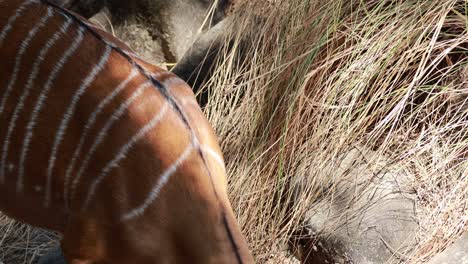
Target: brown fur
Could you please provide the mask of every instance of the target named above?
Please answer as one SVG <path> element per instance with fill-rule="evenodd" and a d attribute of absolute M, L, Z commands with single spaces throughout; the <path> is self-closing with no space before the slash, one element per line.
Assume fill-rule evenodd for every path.
<path fill-rule="evenodd" d="M 53 173 L 51 207 L 43 208 L 44 190 L 39 191 L 34 186 L 44 186 L 51 148 L 57 128 L 64 113 L 69 106 L 71 97 L 92 68 L 100 59 L 105 48 L 105 44 L 86 31 L 82 44 L 70 58 L 56 80 L 44 107 L 40 113 L 25 166 L 25 192 L 16 193 L 16 169 L 7 172 L 5 184 L 0 184 L 0 209 L 14 218 L 33 225 L 52 229 L 63 233 L 63 251 L 68 263 L 80 264 L 137 263 L 237 263 L 236 250 L 244 263 L 253 262 L 244 239 L 236 222 L 226 192 L 226 181 L 224 169 L 210 156 L 193 151 L 172 176 L 155 201 L 140 217 L 124 222 L 119 222 L 119 216 L 142 202 L 164 169 L 171 165 L 190 142 L 190 133 L 177 111 L 170 107 L 159 124 L 134 146 L 123 161 L 113 170 L 97 189 L 96 195 L 86 210 L 81 210 L 87 191 L 105 164 L 110 161 L 124 144 L 155 115 L 168 100 L 154 87 L 146 89 L 109 131 L 108 135 L 96 151 L 70 204 L 70 211 L 66 208 L 64 198 L 64 175 L 89 115 L 94 111 L 99 102 L 127 77 L 132 69 L 131 64 L 114 50 L 105 66 L 81 98 L 60 146 Z M 52 68 L 72 42 L 79 26 L 74 22 L 65 36 L 60 39 L 48 53 L 13 133 L 7 159 L 9 163 L 17 165 L 27 123 L 38 96 Z M 33 39 L 24 56 L 17 81 L 6 105 L 6 111 L 0 115 L 0 143 L 2 144 L 14 109 L 30 74 L 32 65 L 41 49 L 65 20 L 55 8 L 54 15 Z M 4 44 L 0 46 L 0 96 L 8 84 L 19 47 L 29 31 L 45 13 L 47 6 L 43 4 L 33 4 L 15 23 Z M 195 98 L 190 88 L 180 81 L 168 88 L 187 117 L 189 125 L 193 130 L 201 144 L 209 146 L 221 156 L 215 134 L 198 106 L 192 103 L 182 104 Z M 82 151 L 82 155 L 90 148 L 95 136 L 121 103 L 126 100 L 139 85 L 149 80 L 141 73 L 129 83 L 127 88 L 106 107 L 91 131 Z M 9 0 L 0 2 L 0 31 L 22 1 Z M 149 71 L 157 73 L 163 70 L 134 58 Z M 175 77 L 168 73 L 161 75 L 161 80 Z M 109 36 L 104 36 L 110 41 L 118 43 Z M 231 231 L 233 240 L 228 236 Z M 116 44 L 127 50 L 122 44 Z"/>

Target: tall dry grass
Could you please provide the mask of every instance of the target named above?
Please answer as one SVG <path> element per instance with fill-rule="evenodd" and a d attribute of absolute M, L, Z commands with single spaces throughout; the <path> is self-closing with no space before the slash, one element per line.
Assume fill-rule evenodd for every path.
<path fill-rule="evenodd" d="M 57 246 L 57 234 L 45 230 L 34 228 L 12 220 L 3 215 L 0 215 L 0 264 L 16 264 L 23 263 L 25 264 L 34 263 L 38 256 L 42 255 L 50 248 Z"/>
<path fill-rule="evenodd" d="M 212 95 L 205 111 L 218 132 L 224 151 L 230 178 L 230 195 L 241 224 L 259 263 L 275 261 L 290 240 L 304 224 L 303 217 L 308 211 L 334 195 L 337 184 L 347 179 L 336 177 L 334 170 L 342 155 L 357 147 L 369 149 L 376 153 L 369 162 L 371 171 L 374 164 L 398 165 L 413 176 L 409 186 L 417 193 L 419 213 L 418 247 L 406 252 L 402 263 L 423 263 L 467 230 L 468 214 L 468 67 L 467 63 L 468 35 L 468 2 L 461 0 L 407 1 L 373 0 L 350 1 L 300 0 L 254 1 L 253 7 L 244 8 L 233 34 L 232 49 L 223 51 L 214 75 L 205 85 Z M 0 225 L 0 259 L 10 263 L 29 263 L 49 245 L 42 243 L 52 239 L 54 235 L 22 226 L 2 217 Z"/>
<path fill-rule="evenodd" d="M 399 1 L 379 0 L 357 1 L 290 0 L 286 1 L 268 1 L 268 9 L 263 6 L 266 2 L 255 2 L 255 7 L 244 8 L 239 16 L 240 23 L 232 30 L 232 49 L 224 50 L 213 77 L 205 85 L 211 97 L 205 110 L 220 138 L 229 170 L 230 195 L 241 224 L 259 263 L 264 262 L 284 250 L 284 246 L 303 225 L 305 212 L 334 195 L 336 185 L 345 179 L 334 176 L 334 166 L 344 154 L 357 147 L 371 150 L 376 154 L 370 164 L 385 162 L 388 166 L 398 165 L 412 176 L 408 187 L 417 192 L 420 229 L 417 234 L 418 246 L 404 253 L 401 263 L 422 263 L 456 239 L 463 231 L 467 231 L 468 209 L 468 2 L 456 0 L 420 1 Z M 246 14 L 246 10 L 254 10 L 253 14 Z"/>

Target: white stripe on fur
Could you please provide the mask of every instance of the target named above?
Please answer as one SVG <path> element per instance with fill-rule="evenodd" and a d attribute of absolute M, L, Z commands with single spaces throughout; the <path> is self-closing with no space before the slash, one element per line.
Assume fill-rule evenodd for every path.
<path fill-rule="evenodd" d="M 154 185 L 149 194 L 142 204 L 138 206 L 126 213 L 121 216 L 121 221 L 127 221 L 137 217 L 141 216 L 145 211 L 157 198 L 162 188 L 166 185 L 170 178 L 177 170 L 184 161 L 189 157 L 190 153 L 195 149 L 199 147 L 197 141 L 194 139 L 179 157 L 176 161 L 163 172 L 158 179 L 156 184 Z"/>
<path fill-rule="evenodd" d="M 86 91 L 89 87 L 91 83 L 95 80 L 97 76 L 103 69 L 107 63 L 112 50 L 112 47 L 107 46 L 97 65 L 95 65 L 88 75 L 83 81 L 80 87 L 76 91 L 71 99 L 71 103 L 64 115 L 58 128 L 52 148 L 51 154 L 49 159 L 49 163 L 47 171 L 47 177 L 45 193 L 44 206 L 49 207 L 50 205 L 52 181 L 52 176 L 53 170 L 57 156 L 59 146 L 63 140 L 70 121 L 74 114 L 78 103 L 81 97 Z"/>
<path fill-rule="evenodd" d="M 207 145 L 200 145 L 200 148 L 202 151 L 203 152 L 210 155 L 218 164 L 220 166 L 225 170 L 225 165 L 223 160 L 221 156 L 210 147 Z"/>
<path fill-rule="evenodd" d="M 75 150 L 70 163 L 66 171 L 64 183 L 64 198 L 67 205 L 68 201 L 68 186 L 70 182 L 71 178 L 72 171 L 78 158 L 89 132 L 94 125 L 98 117 L 105 107 L 122 91 L 127 87 L 128 83 L 136 77 L 139 70 L 133 69 L 127 78 L 122 82 L 108 95 L 103 99 L 97 107 L 95 111 L 91 114 L 87 121 L 85 125 L 79 142 Z"/>
<path fill-rule="evenodd" d="M 87 168 L 92 157 L 99 146 L 108 134 L 108 133 L 111 128 L 122 116 L 128 108 L 138 97 L 142 95 L 143 91 L 148 88 L 152 87 L 151 82 L 145 82 L 139 86 L 131 96 L 124 102 L 118 108 L 107 121 L 96 137 L 91 147 L 84 158 L 82 163 L 72 183 L 71 196 L 66 198 L 70 202 L 74 197 L 76 193 L 79 182 L 84 173 Z"/>
<path fill-rule="evenodd" d="M 49 7 L 47 10 L 47 14 L 41 18 L 41 20 L 29 31 L 27 36 L 22 43 L 18 53 L 15 59 L 15 63 L 13 73 L 6 90 L 3 95 L 2 101 L 0 105 L 0 115 L 3 111 L 10 93 L 14 86 L 17 80 L 19 71 L 24 54 L 29 46 L 30 43 L 36 35 L 39 30 L 44 27 L 47 21 L 53 14 L 53 10 Z M 5 174 L 6 162 L 10 141 L 11 136 L 16 125 L 16 122 L 19 117 L 19 115 L 24 106 L 24 102 L 29 94 L 29 90 L 27 88 L 20 97 L 19 101 L 14 110 L 11 118 L 9 123 L 3 146 L 2 151 L 0 166 L 0 183 L 3 183 L 5 180 Z"/>
<path fill-rule="evenodd" d="M 15 14 L 8 19 L 7 23 L 2 30 L 0 34 L 0 46 L 2 45 L 4 40 L 5 40 L 6 36 L 10 31 L 12 28 L 13 23 L 21 16 L 23 12 L 28 6 L 29 5 L 33 3 L 37 3 L 39 1 L 35 0 L 26 0 L 28 1 L 24 1 L 16 11 Z"/>
<path fill-rule="evenodd" d="M 106 165 L 96 179 L 92 184 L 88 192 L 87 196 L 83 205 L 82 210 L 85 210 L 89 205 L 92 200 L 99 185 L 108 175 L 113 168 L 118 167 L 120 161 L 124 159 L 129 151 L 133 148 L 136 143 L 140 140 L 152 129 L 159 123 L 164 116 L 170 106 L 166 102 L 162 107 L 158 114 L 155 115 L 150 122 L 149 122 L 143 127 L 124 145 L 113 159 L 108 163 Z"/>
<path fill-rule="evenodd" d="M 60 28 L 60 30 L 55 33 L 48 41 L 42 50 L 41 50 L 39 55 L 33 65 L 33 69 L 28 79 L 25 90 L 29 90 L 32 88 L 33 84 L 39 73 L 40 68 L 46 56 L 49 51 L 67 30 L 71 24 L 72 20 L 68 17 L 66 21 Z M 24 166 L 23 159 L 19 164 L 18 177 L 16 186 L 17 192 L 23 192 Z"/>
<path fill-rule="evenodd" d="M 71 45 L 69 49 L 66 50 L 61 58 L 54 67 L 40 94 L 38 98 L 35 106 L 32 112 L 31 117 L 26 127 L 26 133 L 24 138 L 20 156 L 20 164 L 25 164 L 31 141 L 33 137 L 33 132 L 36 125 L 38 116 L 42 109 L 54 82 L 63 68 L 65 64 L 73 53 L 74 53 L 81 43 L 84 37 L 84 28 L 79 28 L 77 36 Z"/>
<path fill-rule="evenodd" d="M 3 93 L 0 105 L 0 115 L 3 113 L 7 100 L 17 80 L 24 53 L 25 53 L 31 41 L 35 36 L 40 28 L 44 26 L 46 21 L 52 16 L 52 9 L 49 7 L 47 10 L 47 15 L 42 18 L 33 28 L 33 29 L 29 31 L 26 37 L 20 45 L 20 48 L 15 58 L 15 62 L 12 74 L 9 82 L 8 83 L 7 87 Z"/>

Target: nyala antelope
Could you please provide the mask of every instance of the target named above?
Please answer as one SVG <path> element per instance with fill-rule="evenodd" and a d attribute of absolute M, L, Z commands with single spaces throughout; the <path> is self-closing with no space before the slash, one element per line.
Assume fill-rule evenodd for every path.
<path fill-rule="evenodd" d="M 45 0 L 0 0 L 0 210 L 14 218 L 33 225 L 58 231 L 64 235 L 61 244 L 64 257 L 69 264 L 151 263 L 253 263 L 252 259 L 227 197 L 225 167 L 215 135 L 196 102 L 190 87 L 173 74 L 144 62 L 131 52 L 126 46 L 73 13 Z"/>

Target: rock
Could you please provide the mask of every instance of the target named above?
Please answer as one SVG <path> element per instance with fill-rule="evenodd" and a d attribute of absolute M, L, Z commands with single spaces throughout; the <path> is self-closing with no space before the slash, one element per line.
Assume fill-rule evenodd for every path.
<path fill-rule="evenodd" d="M 157 64 L 164 62 L 171 64 L 175 63 L 181 58 L 204 31 L 209 31 L 209 29 L 224 18 L 224 11 L 228 5 L 228 1 L 224 0 L 218 1 L 211 20 L 206 17 L 215 1 L 211 0 L 144 0 L 136 2 L 117 0 L 107 0 L 107 7 L 91 18 L 92 21 L 103 26 L 106 30 L 114 34 L 128 44 L 133 49 L 145 59 Z M 82 5 L 90 8 L 97 5 L 98 0 L 83 1 Z M 202 40 L 211 39 L 219 39 L 216 37 L 211 37 L 212 33 L 210 32 L 208 37 L 203 37 Z M 215 29 L 216 34 L 220 34 Z"/>
<path fill-rule="evenodd" d="M 371 152 L 354 149 L 342 156 L 339 163 L 325 170 L 333 173 L 330 177 L 334 179 L 341 179 L 333 187 L 332 195 L 322 197 L 321 201 L 314 205 L 308 213 L 306 218 L 312 242 L 310 248 L 302 252 L 302 258 L 308 260 L 303 263 L 363 263 L 370 264 L 384 263 L 405 259 L 405 252 L 416 245 L 415 237 L 419 227 L 417 221 L 417 217 L 415 205 L 416 197 L 415 193 L 403 186 L 409 186 L 411 178 L 406 175 L 402 169 L 394 169 L 386 171 L 382 169 L 376 170 L 371 168 L 365 161 L 370 159 Z"/>
<path fill-rule="evenodd" d="M 128 16 L 124 23 L 119 23 L 115 25 L 112 22 L 113 18 L 108 9 L 104 7 L 104 9 L 92 17 L 90 21 L 99 26 L 103 29 L 120 39 L 130 47 L 140 57 L 154 64 L 165 68 L 164 64 L 165 60 L 164 53 L 162 47 L 162 35 L 154 34 L 144 20 L 143 21 L 136 16 Z"/>
<path fill-rule="evenodd" d="M 108 0 L 108 7 L 113 15 L 113 19 L 114 24 L 124 24 L 129 17 L 135 16 L 146 23 L 151 32 L 160 34 L 164 41 L 162 45 L 167 61 L 173 63 L 180 59 L 202 31 L 214 25 L 224 17 L 224 10 L 228 4 L 227 0 L 218 1 L 211 20 L 206 18 L 214 1 L 212 0 L 146 0 L 136 1 Z"/>
<path fill-rule="evenodd" d="M 433 259 L 428 262 L 428 264 L 468 264 L 468 233 L 463 234 L 457 241 L 450 246 L 444 251 L 435 256 Z"/>
<path fill-rule="evenodd" d="M 191 45 L 182 58 L 179 59 L 177 64 L 171 71 L 187 82 L 193 89 L 195 94 L 198 94 L 203 83 L 210 75 L 220 50 L 224 47 L 227 38 L 226 34 L 229 34 L 233 23 L 232 16 L 223 20 L 209 30 L 205 32 Z M 197 100 L 202 108 L 207 104 L 209 95 L 206 89 L 203 93 L 198 96 Z"/>
<path fill-rule="evenodd" d="M 211 1 L 203 1 L 171 0 L 162 0 L 158 2 L 159 8 L 154 12 L 159 11 L 159 17 L 161 31 L 166 35 L 166 39 L 169 47 L 175 60 L 180 59 L 202 31 L 205 18 L 211 4 Z M 171 61 L 175 63 L 177 61 Z"/>
<path fill-rule="evenodd" d="M 115 26 L 116 30 L 124 31 L 128 34 L 130 39 L 135 38 L 141 42 L 146 43 L 145 51 L 149 49 L 160 49 L 164 52 L 165 60 L 170 63 L 174 63 L 180 59 L 204 29 L 207 30 L 223 19 L 225 15 L 225 11 L 230 5 L 228 0 L 147 0 L 136 1 L 115 0 L 50 0 L 55 4 L 71 10 L 87 18 L 93 17 L 95 21 L 103 17 L 103 9 L 107 9 L 106 16 L 107 21 L 99 21 L 105 24 L 112 20 L 111 26 Z M 135 37 L 135 34 L 141 34 L 145 29 L 152 40 L 158 39 L 158 44 L 153 48 L 147 40 L 147 36 Z M 127 41 L 124 35 L 115 34 L 124 41 Z M 216 6 L 212 7 L 215 2 Z M 134 44 L 139 42 L 133 41 Z M 206 16 L 210 13 L 210 17 Z"/>

